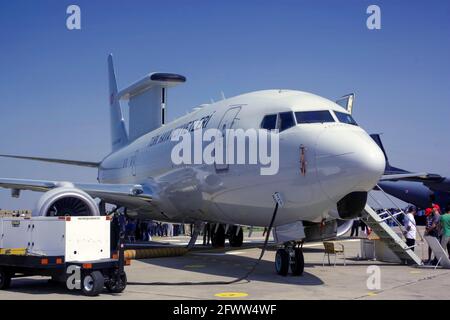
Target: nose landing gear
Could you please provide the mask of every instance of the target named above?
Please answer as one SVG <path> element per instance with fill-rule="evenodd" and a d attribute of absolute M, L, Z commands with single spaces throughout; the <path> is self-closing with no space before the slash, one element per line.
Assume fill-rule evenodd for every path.
<path fill-rule="evenodd" d="M 304 259 L 302 247 L 302 243 L 291 242 L 284 244 L 284 248 L 277 249 L 275 260 L 275 267 L 277 274 L 284 276 L 288 275 L 289 268 L 290 266 L 291 271 L 294 276 L 299 276 L 303 274 L 304 268 Z"/>

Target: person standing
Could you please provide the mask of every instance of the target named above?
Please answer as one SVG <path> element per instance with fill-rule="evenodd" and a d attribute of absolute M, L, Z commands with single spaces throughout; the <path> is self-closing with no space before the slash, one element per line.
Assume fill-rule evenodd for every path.
<path fill-rule="evenodd" d="M 134 235 L 135 239 L 139 240 L 143 240 L 141 238 L 142 235 L 141 230 L 141 225 L 140 220 L 136 220 L 135 223 L 135 231 Z"/>
<path fill-rule="evenodd" d="M 357 238 L 359 234 L 360 220 L 358 217 L 357 219 L 353 220 L 352 226 L 351 229 L 351 235 L 349 236 L 353 237 L 355 235 Z"/>
<path fill-rule="evenodd" d="M 445 251 L 446 249 L 448 254 L 450 253 L 448 250 L 448 245 L 450 241 L 450 205 L 447 205 L 445 212 L 445 214 L 441 215 L 440 220 L 442 228 L 442 237 L 441 246 L 442 246 Z"/>
<path fill-rule="evenodd" d="M 415 242 L 416 236 L 416 224 L 415 217 L 416 211 L 415 207 L 412 206 L 408 208 L 408 209 L 404 219 L 404 227 L 406 231 L 404 231 L 404 235 L 406 239 L 406 243 L 409 248 L 414 251 Z"/>
<path fill-rule="evenodd" d="M 205 246 L 210 244 L 211 232 L 211 227 L 210 223 L 206 223 L 204 226 L 203 239 L 203 245 Z"/>
<path fill-rule="evenodd" d="M 367 234 L 366 229 L 367 225 L 365 223 L 361 218 L 360 220 L 360 224 L 361 232 L 362 232 Z"/>
<path fill-rule="evenodd" d="M 149 220 L 151 221 L 148 221 L 147 226 L 147 237 L 148 241 L 152 241 L 153 239 L 153 224 L 154 224 L 153 220 Z"/>
<path fill-rule="evenodd" d="M 428 208 L 425 210 L 426 220 L 426 224 L 425 235 L 434 237 L 438 239 L 440 238 L 440 216 L 439 211 L 434 208 Z M 431 257 L 432 251 L 430 247 L 428 249 L 428 263 L 431 263 Z"/>
<path fill-rule="evenodd" d="M 168 235 L 168 223 L 163 223 L 162 225 L 163 231 L 163 235 L 161 236 L 167 237 Z"/>
<path fill-rule="evenodd" d="M 140 225 L 141 239 L 139 240 L 145 241 L 149 241 L 148 238 L 148 221 L 144 220 L 143 220 Z"/>
<path fill-rule="evenodd" d="M 191 225 L 189 224 L 184 224 L 184 235 L 187 236 L 191 236 Z"/>
<path fill-rule="evenodd" d="M 173 237 L 174 235 L 174 228 L 172 223 L 168 223 L 167 226 L 167 236 L 169 237 Z"/>
<path fill-rule="evenodd" d="M 162 222 L 158 222 L 157 225 L 157 236 L 162 237 L 163 235 L 163 233 Z"/>

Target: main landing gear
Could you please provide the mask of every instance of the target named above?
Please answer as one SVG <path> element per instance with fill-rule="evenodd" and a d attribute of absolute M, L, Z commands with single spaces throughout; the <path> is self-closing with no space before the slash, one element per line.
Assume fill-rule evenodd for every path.
<path fill-rule="evenodd" d="M 212 227 L 211 234 L 211 242 L 213 247 L 218 248 L 225 246 L 225 241 L 228 237 L 231 248 L 232 247 L 241 247 L 243 243 L 243 231 L 242 227 L 238 226 L 231 226 L 227 228 L 221 224 L 216 227 Z"/>
<path fill-rule="evenodd" d="M 275 262 L 275 267 L 277 274 L 284 276 L 288 275 L 289 268 L 290 266 L 291 271 L 294 276 L 299 276 L 303 274 L 304 270 L 304 259 L 302 247 L 302 243 L 297 243 L 293 242 L 291 243 L 286 243 L 283 248 L 278 249 L 276 253 Z"/>

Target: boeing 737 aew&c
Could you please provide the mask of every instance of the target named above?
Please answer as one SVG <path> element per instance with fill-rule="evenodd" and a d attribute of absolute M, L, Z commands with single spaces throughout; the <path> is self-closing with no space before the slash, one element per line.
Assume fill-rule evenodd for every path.
<path fill-rule="evenodd" d="M 99 162 L 91 162 L 10 155 L 3 156 L 98 168 L 98 184 L 88 183 L 0 178 L 0 186 L 12 190 L 12 196 L 19 196 L 21 190 L 44 192 L 33 214 L 43 216 L 66 215 L 104 215 L 104 203 L 124 207 L 129 217 L 183 223 L 193 223 L 199 226 L 206 222 L 214 224 L 212 237 L 214 246 L 224 246 L 226 236 L 234 246 L 242 245 L 242 225 L 269 227 L 275 207 L 273 195 L 277 194 L 281 203 L 273 223 L 275 240 L 281 246 L 276 255 L 275 264 L 278 274 L 286 275 L 290 265 L 293 273 L 300 276 L 304 268 L 303 255 L 300 243 L 334 237 L 349 228 L 352 220 L 360 215 L 366 203 L 368 192 L 373 189 L 382 176 L 385 168 L 384 154 L 373 140 L 353 119 L 349 110 L 332 101 L 310 93 L 291 90 L 267 90 L 248 93 L 199 107 L 192 112 L 166 124 L 166 98 L 168 89 L 186 81 L 182 75 L 167 73 L 153 73 L 118 92 L 111 54 L 108 59 L 109 75 L 112 152 Z M 125 125 L 120 103 L 127 100 L 130 110 L 128 131 Z M 233 129 L 244 135 L 242 149 L 231 140 Z M 180 150 L 191 137 L 194 142 L 191 149 Z M 199 148 L 194 141 L 204 132 Z M 195 161 L 184 161 L 192 154 Z"/>

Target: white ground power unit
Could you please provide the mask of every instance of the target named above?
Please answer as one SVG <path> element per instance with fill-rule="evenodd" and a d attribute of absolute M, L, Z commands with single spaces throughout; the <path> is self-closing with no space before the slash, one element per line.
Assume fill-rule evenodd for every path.
<path fill-rule="evenodd" d="M 66 262 L 85 261 L 105 259 L 110 258 L 110 221 L 109 217 L 99 216 L 88 216 L 84 217 L 32 217 L 28 219 L 22 218 L 0 218 L 0 248 L 26 248 L 27 255 L 46 256 L 64 256 Z"/>
<path fill-rule="evenodd" d="M 18 277 L 39 275 L 51 277 L 56 281 L 65 282 L 69 290 L 81 289 L 84 294 L 90 296 L 98 295 L 104 288 L 113 293 L 120 293 L 125 289 L 127 281 L 124 269 L 125 264 L 123 238 L 119 239 L 115 246 L 111 246 L 111 218 L 107 216 L 45 217 L 40 216 L 25 218 L 5 217 L 0 219 L 0 290 L 7 290 L 11 284 L 11 280 Z M 117 252 L 111 252 L 112 247 L 117 248 Z M 118 220 L 114 220 L 116 224 Z"/>

